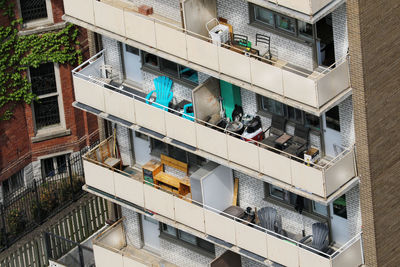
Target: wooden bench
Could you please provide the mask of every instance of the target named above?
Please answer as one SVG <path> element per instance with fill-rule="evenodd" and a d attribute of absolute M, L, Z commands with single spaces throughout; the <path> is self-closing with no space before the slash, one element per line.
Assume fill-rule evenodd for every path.
<path fill-rule="evenodd" d="M 190 179 L 187 177 L 181 179 L 172 175 L 165 173 L 165 165 L 181 171 L 188 175 L 188 164 L 185 163 L 164 155 L 162 153 L 161 158 L 162 171 L 158 172 L 154 177 L 154 184 L 155 184 L 166 190 L 176 193 L 180 195 L 185 196 L 191 192 L 190 187 Z"/>

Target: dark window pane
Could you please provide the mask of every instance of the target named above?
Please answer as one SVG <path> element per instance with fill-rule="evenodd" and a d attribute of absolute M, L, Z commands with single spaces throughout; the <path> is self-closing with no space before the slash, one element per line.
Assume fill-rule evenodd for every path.
<path fill-rule="evenodd" d="M 340 123 L 339 110 L 338 106 L 336 106 L 327 111 L 326 114 L 326 126 L 337 131 L 340 131 Z"/>
<path fill-rule="evenodd" d="M 197 238 L 194 236 L 190 234 L 180 230 L 178 230 L 179 236 L 180 239 L 191 244 L 196 245 L 197 245 Z"/>
<path fill-rule="evenodd" d="M 166 72 L 176 77 L 178 77 L 178 64 L 174 62 L 165 59 L 161 59 L 160 57 L 161 66 L 161 70 Z"/>
<path fill-rule="evenodd" d="M 180 77 L 184 80 L 190 81 L 190 82 L 198 84 L 199 83 L 198 78 L 198 72 L 194 70 L 184 66 L 179 66 Z"/>
<path fill-rule="evenodd" d="M 126 43 L 125 45 L 126 51 L 129 53 L 136 54 L 134 55 L 139 55 L 139 49 L 128 45 Z"/>
<path fill-rule="evenodd" d="M 263 109 L 271 113 L 276 114 L 282 116 L 283 114 L 283 104 L 279 102 L 266 97 L 262 97 L 262 105 Z"/>
<path fill-rule="evenodd" d="M 23 21 L 26 22 L 37 19 L 43 18 L 47 18 L 46 0 L 20 0 L 20 4 Z"/>
<path fill-rule="evenodd" d="M 333 212 L 334 214 L 343 218 L 347 219 L 347 208 L 346 197 L 347 196 L 343 195 L 337 199 L 333 202 Z"/>
<path fill-rule="evenodd" d="M 177 232 L 175 228 L 166 224 L 162 224 L 162 231 L 167 234 L 172 236 L 177 237 Z"/>
<path fill-rule="evenodd" d="M 255 5 L 254 9 L 255 15 L 255 20 L 269 25 L 274 26 L 274 16 L 272 12 L 266 9 L 260 7 L 256 7 Z"/>
<path fill-rule="evenodd" d="M 66 155 L 60 155 L 62 156 L 57 156 L 56 159 L 57 163 L 58 173 L 65 173 L 66 171 Z"/>
<path fill-rule="evenodd" d="M 313 37 L 312 25 L 308 23 L 302 21 L 298 21 L 298 30 L 299 36 L 304 37 L 310 39 L 314 38 Z"/>
<path fill-rule="evenodd" d="M 144 53 L 144 64 L 147 66 L 149 66 L 154 68 L 158 68 L 159 66 L 157 58 L 158 57 L 154 55 L 149 53 Z"/>
<path fill-rule="evenodd" d="M 200 238 L 197 238 L 198 246 L 212 253 L 216 252 L 215 251 L 215 247 L 214 244 L 211 243 Z"/>
<path fill-rule="evenodd" d="M 282 188 L 271 185 L 270 186 L 270 194 L 271 196 L 281 200 L 285 200 L 285 190 L 282 189 Z"/>
<path fill-rule="evenodd" d="M 302 124 L 303 123 L 302 116 L 302 111 L 298 109 L 288 106 L 287 105 L 287 110 L 288 114 L 287 115 L 289 120 L 297 122 Z"/>
<path fill-rule="evenodd" d="M 43 160 L 42 159 L 42 163 L 44 174 L 43 172 L 44 176 L 53 176 L 55 174 L 54 171 L 54 167 L 53 158 L 48 158 Z"/>
<path fill-rule="evenodd" d="M 58 104 L 58 99 L 57 95 L 52 97 L 48 97 L 48 98 L 41 99 L 37 102 L 34 103 L 34 109 L 36 126 L 37 130 L 47 126 L 58 124 L 60 123 L 59 109 Z"/>
<path fill-rule="evenodd" d="M 32 92 L 37 95 L 39 96 L 50 93 L 57 92 L 57 89 L 53 63 L 44 63 L 46 64 L 42 64 L 37 68 L 30 68 L 30 75 L 32 87 Z"/>
<path fill-rule="evenodd" d="M 320 121 L 319 117 L 308 113 L 305 113 L 305 126 L 310 127 L 310 126 L 319 130 L 320 128 Z"/>
<path fill-rule="evenodd" d="M 295 33 L 295 20 L 292 18 L 287 17 L 282 15 L 276 15 L 276 25 L 278 28 L 288 32 Z"/>

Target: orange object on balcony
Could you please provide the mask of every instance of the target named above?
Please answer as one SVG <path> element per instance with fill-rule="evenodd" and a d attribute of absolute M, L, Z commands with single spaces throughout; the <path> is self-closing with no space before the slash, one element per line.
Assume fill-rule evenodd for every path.
<path fill-rule="evenodd" d="M 148 15 L 154 14 L 153 13 L 153 7 L 145 5 L 141 5 L 140 7 L 139 5 L 139 13 L 140 13 L 147 16 Z"/>

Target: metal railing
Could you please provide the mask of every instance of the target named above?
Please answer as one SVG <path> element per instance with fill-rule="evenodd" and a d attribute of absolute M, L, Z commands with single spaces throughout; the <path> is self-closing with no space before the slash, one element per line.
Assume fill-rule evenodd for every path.
<path fill-rule="evenodd" d="M 353 145 L 347 148 L 334 158 L 327 162 L 322 164 L 318 163 L 311 163 L 307 162 L 303 159 L 291 154 L 273 147 L 267 145 L 257 141 L 251 140 L 251 143 L 258 146 L 282 155 L 293 160 L 307 164 L 312 168 L 316 168 L 322 171 L 325 171 L 331 167 L 336 162 L 355 149 Z M 91 58 L 77 67 L 72 71 L 73 75 L 95 84 L 100 85 L 104 87 L 104 89 L 111 90 L 115 92 L 122 92 L 121 88 L 110 84 L 106 82 L 100 77 L 94 77 L 90 75 L 85 75 L 79 72 L 89 67 L 98 60 L 102 60 L 103 55 L 106 50 L 102 50 Z M 207 126 L 218 131 L 230 136 L 234 136 L 243 140 L 242 136 L 226 129 L 199 119 L 192 116 L 163 105 L 157 103 L 156 105 L 163 108 L 165 112 L 169 112 L 178 116 L 184 115 L 194 120 L 194 123 Z M 143 97 L 128 91 L 123 91 L 123 95 L 127 96 L 128 95 L 132 98 L 140 100 L 148 103 L 150 102 Z M 141 90 L 133 87 L 134 89 Z"/>
<path fill-rule="evenodd" d="M 305 249 L 312 252 L 321 257 L 327 258 L 331 261 L 340 255 L 344 252 L 356 242 L 360 240 L 363 232 L 358 233 L 339 248 L 335 249 L 332 247 L 330 248 L 335 250 L 332 254 L 325 253 L 310 246 L 288 237 L 270 230 L 264 228 L 258 225 L 242 219 L 231 215 L 207 205 L 204 204 L 185 196 L 166 190 L 155 184 L 148 181 L 144 181 L 143 178 L 138 179 L 138 177 L 133 176 L 128 173 L 105 164 L 95 160 L 91 157 L 90 157 L 92 153 L 95 153 L 95 148 L 86 155 L 84 157 L 85 160 L 103 168 L 111 169 L 114 172 L 116 172 L 128 177 L 146 186 L 152 187 L 156 190 L 159 190 L 180 199 L 186 200 L 189 203 L 194 206 L 201 207 L 203 211 L 207 210 L 224 217 L 232 219 L 234 222 L 238 222 L 242 223 L 250 228 L 259 230 L 260 234 L 264 233 L 270 236 L 275 237 L 283 241 L 286 241 L 291 243 L 295 246 L 299 248 Z M 171 215 L 169 219 L 176 220 L 175 215 Z M 104 140 L 99 146 L 103 144 L 109 140 Z M 145 210 L 148 210 L 145 203 L 144 206 Z M 168 216 L 158 214 L 159 216 L 168 217 Z M 154 211 L 150 210 L 149 211 L 154 213 Z M 110 179 L 114 179 L 111 176 Z M 189 224 L 188 226 L 192 228 Z"/>
<path fill-rule="evenodd" d="M 298 89 L 293 86 L 297 79 L 300 79 L 305 87 L 305 92 L 309 92 L 309 90 L 313 90 L 313 94 L 312 98 L 307 98 L 299 101 L 309 106 L 323 106 L 332 96 L 332 92 L 325 91 L 328 90 L 337 93 L 341 92 L 350 87 L 346 82 L 345 88 L 340 88 L 336 89 L 328 88 L 321 94 L 322 90 L 319 86 L 329 86 L 330 83 L 319 82 L 322 78 L 326 76 L 338 67 L 346 63 L 348 55 L 346 55 L 320 73 L 316 72 L 311 74 L 301 70 L 293 68 L 280 61 L 273 61 L 257 55 L 251 55 L 250 57 L 258 62 L 257 64 L 265 64 L 274 68 L 281 69 L 280 78 L 277 77 L 274 81 L 280 84 L 284 88 L 277 91 L 274 89 L 268 88 L 268 84 L 256 80 L 259 75 L 253 73 L 252 68 L 252 63 L 249 61 L 244 64 L 248 64 L 248 73 L 244 74 L 246 78 L 233 75 L 228 73 L 221 67 L 221 63 L 219 59 L 217 61 L 217 68 L 211 67 L 198 62 L 187 55 L 189 44 L 188 39 L 195 38 L 209 44 L 212 44 L 212 39 L 187 30 L 177 25 L 177 22 L 172 22 L 162 19 L 148 16 L 144 16 L 134 11 L 135 6 L 119 1 L 100 1 L 104 4 L 117 9 L 122 13 L 118 16 L 125 18 L 125 13 L 133 14 L 142 20 L 148 21 L 153 24 L 152 28 L 154 32 L 148 32 L 149 36 L 155 34 L 154 39 L 156 43 L 151 45 L 147 44 L 141 40 L 133 40 L 142 44 L 150 48 L 149 52 L 153 49 L 159 50 L 195 64 L 231 77 L 237 80 L 244 81 L 249 84 L 266 90 L 274 94 L 282 95 L 288 98 L 296 99 L 297 93 Z M 175 30 L 177 34 L 183 34 L 182 41 L 184 56 L 158 47 L 157 39 L 159 39 L 155 30 L 157 25 Z M 294 79 L 286 77 L 283 71 L 294 73 L 300 76 L 286 85 L 281 82 L 285 79 Z M 228 50 L 242 53 L 243 50 L 227 44 L 220 45 Z M 121 29 L 121 32 L 117 33 L 113 32 L 114 34 L 118 34 L 129 38 L 126 33 L 125 29 Z M 242 59 L 250 59 L 245 55 L 237 55 Z M 220 50 L 216 49 L 217 58 L 221 58 L 220 57 Z M 99 2 L 92 2 L 94 11 L 94 7 Z M 124 28 L 127 25 L 120 25 Z M 119 3 L 124 3 L 124 5 L 119 5 Z M 312 86 L 308 81 L 312 81 Z M 96 17 L 93 10 L 94 17 Z"/>

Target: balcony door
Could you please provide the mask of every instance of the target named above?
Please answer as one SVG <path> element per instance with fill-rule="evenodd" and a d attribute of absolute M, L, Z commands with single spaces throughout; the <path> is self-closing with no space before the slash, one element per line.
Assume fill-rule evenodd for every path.
<path fill-rule="evenodd" d="M 144 215 L 141 215 L 142 219 L 143 238 L 144 244 L 144 248 L 150 251 L 158 253 L 160 252 L 160 243 L 159 236 L 160 234 L 159 223 L 158 221 Z"/>
<path fill-rule="evenodd" d="M 347 216 L 347 208 L 346 195 L 342 195 L 342 196 L 335 200 L 330 204 L 331 224 L 331 229 L 332 239 L 336 244 L 341 245 L 345 244 L 350 238 L 349 231 L 349 224 Z"/>
<path fill-rule="evenodd" d="M 134 152 L 135 164 L 142 165 L 146 164 L 150 159 L 151 161 L 151 154 L 150 156 L 151 150 L 149 137 L 139 132 L 133 131 L 131 131 L 132 135 Z"/>
<path fill-rule="evenodd" d="M 128 45 L 127 44 L 123 44 L 123 54 L 124 58 L 123 63 L 124 61 L 125 79 L 130 83 L 140 86 L 143 84 L 143 80 L 141 68 L 141 64 L 140 53 L 139 49 L 136 48 Z"/>

